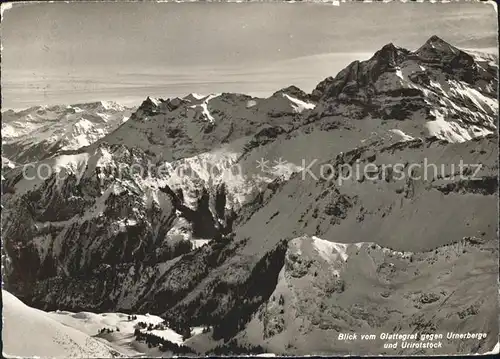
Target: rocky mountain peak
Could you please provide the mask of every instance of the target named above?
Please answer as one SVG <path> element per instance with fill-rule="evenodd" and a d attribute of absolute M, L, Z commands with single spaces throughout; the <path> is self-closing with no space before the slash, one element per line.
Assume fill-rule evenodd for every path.
<path fill-rule="evenodd" d="M 137 109 L 137 111 L 132 114 L 131 119 L 134 120 L 144 120 L 144 116 L 142 115 L 152 115 L 157 112 L 159 106 L 163 101 L 162 99 L 158 99 L 148 96 L 141 104 Z"/>
<path fill-rule="evenodd" d="M 397 69 L 403 62 L 407 60 L 411 52 L 403 48 L 395 46 L 392 42 L 385 45 L 379 50 L 369 59 L 365 61 L 352 61 L 346 68 L 339 72 L 335 78 L 330 77 L 319 83 L 313 91 L 311 95 L 311 99 L 317 101 L 321 99 L 327 100 L 336 98 L 347 90 L 348 97 L 361 88 L 372 87 L 383 74 L 388 73 L 395 73 Z"/>
<path fill-rule="evenodd" d="M 435 68 L 438 68 L 457 79 L 468 83 L 474 85 L 480 78 L 485 76 L 487 72 L 492 72 L 487 68 L 480 68 L 472 55 L 455 47 L 437 36 L 434 35 L 421 47 L 414 53 L 418 58 L 418 61 L 422 62 Z M 483 79 L 488 81 L 492 79 L 491 75 Z"/>
<path fill-rule="evenodd" d="M 443 44 L 447 44 L 445 45 L 452 46 L 444 40 L 440 38 L 440 37 L 436 35 L 432 35 L 427 41 L 426 43 Z"/>
<path fill-rule="evenodd" d="M 161 99 L 151 98 L 149 95 L 143 102 L 140 107 L 140 108 L 147 109 L 152 109 L 158 107 L 158 106 L 162 101 Z"/>
<path fill-rule="evenodd" d="M 273 96 L 286 94 L 287 95 L 294 97 L 303 101 L 305 101 L 309 100 L 309 95 L 295 85 L 291 85 L 278 91 L 273 94 Z"/>
<path fill-rule="evenodd" d="M 378 51 L 374 55 L 369 61 L 375 61 L 386 64 L 391 66 L 395 66 L 399 63 L 404 60 L 409 53 L 409 51 L 403 48 L 398 47 L 393 44 L 394 43 L 390 43 L 385 45 Z"/>
<path fill-rule="evenodd" d="M 448 49 L 448 50 L 452 48 L 456 50 L 456 48 L 441 38 L 436 35 L 434 35 L 429 38 L 421 48 L 427 48 Z"/>
<path fill-rule="evenodd" d="M 425 60 L 441 60 L 445 58 L 454 57 L 463 52 L 450 44 L 436 35 L 434 35 L 428 39 L 423 46 L 420 47 L 415 53 L 416 55 Z"/>
<path fill-rule="evenodd" d="M 445 120 L 457 123 L 464 121 L 463 129 L 471 127 L 465 123 L 473 123 L 479 128 L 471 129 L 472 137 L 479 133 L 492 131 L 494 119 L 491 115 L 498 108 L 491 98 L 496 96 L 497 80 L 493 74 L 496 70 L 493 61 L 477 61 L 470 54 L 451 45 L 437 36 L 432 36 L 424 45 L 414 52 L 398 47 L 391 43 L 384 46 L 366 61 L 354 61 L 334 77 L 329 77 L 318 84 L 311 94 L 311 99 L 325 104 L 328 113 L 335 114 L 346 113 L 339 110 L 339 106 L 350 106 L 350 116 L 358 119 L 368 116 L 385 119 L 406 120 L 419 112 L 418 121 L 440 118 L 435 109 L 444 105 L 442 98 L 455 102 L 451 109 L 444 110 Z M 463 108 L 463 97 L 464 93 L 477 94 L 477 106 L 473 103 L 476 113 L 472 114 Z M 436 123 L 431 123 L 442 136 L 449 139 L 444 133 L 461 132 L 458 129 L 447 131 Z"/>

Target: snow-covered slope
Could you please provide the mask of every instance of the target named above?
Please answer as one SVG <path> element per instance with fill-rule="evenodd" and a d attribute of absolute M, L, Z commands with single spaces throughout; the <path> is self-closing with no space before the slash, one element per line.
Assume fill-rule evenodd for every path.
<path fill-rule="evenodd" d="M 171 343 L 181 346 L 187 341 L 182 335 L 165 326 L 163 319 L 157 316 L 146 314 L 103 313 L 58 311 L 46 312 L 27 306 L 9 292 L 2 290 L 3 310 L 3 326 L 2 330 L 3 350 L 4 357 L 76 358 L 134 357 L 146 355 L 150 356 L 167 357 L 177 353 L 166 351 L 161 352 L 156 348 L 152 348 L 137 340 L 135 334 L 138 330 L 143 333 L 154 335 L 164 339 Z M 191 339 L 200 334 L 204 328 L 191 328 Z M 155 329 L 147 328 L 149 326 Z"/>
<path fill-rule="evenodd" d="M 138 328 L 142 333 L 151 334 L 162 338 L 178 345 L 183 345 L 185 341 L 182 335 L 163 325 L 164 321 L 161 317 L 148 314 L 101 313 L 83 312 L 77 312 L 59 311 L 49 312 L 46 314 L 51 318 L 69 327 L 74 328 L 90 336 L 95 336 L 128 357 L 144 355 L 161 356 L 169 353 L 159 353 L 157 348 L 150 348 L 138 341 L 134 334 Z M 149 330 L 140 326 L 139 323 L 147 326 L 152 325 L 155 329 Z M 199 332 L 198 328 L 193 328 L 192 332 L 194 336 Z"/>
<path fill-rule="evenodd" d="M 262 304 L 246 327 L 237 337 L 240 342 L 264 345 L 270 352 L 303 355 L 311 354 L 324 355 L 333 352 L 346 355 L 371 355 L 378 354 L 393 355 L 475 353 L 486 353 L 494 347 L 498 340 L 496 271 L 493 260 L 498 254 L 498 244 L 493 240 L 485 242 L 477 238 L 469 237 L 427 252 L 398 252 L 367 241 L 349 244 L 331 242 L 317 237 L 301 236 L 290 241 L 275 289 L 266 302 Z M 444 334 L 440 348 L 427 350 L 395 348 L 389 349 L 383 347 L 385 341 L 378 336 L 382 333 L 416 334 L 420 337 L 421 333 Z M 469 332 L 488 333 L 485 340 L 446 340 L 446 332 L 465 333 Z M 352 341 L 337 340 L 339 333 L 376 334 L 377 340 L 356 340 L 354 346 Z M 471 290 L 481 293 L 481 298 L 467 295 Z"/>
<path fill-rule="evenodd" d="M 4 357 L 24 357 L 57 358 L 103 358 L 118 357 L 123 356 L 110 346 L 105 343 L 86 334 L 81 331 L 65 325 L 54 319 L 48 313 L 27 306 L 10 293 L 2 289 L 2 302 L 3 326 L 2 331 L 3 353 Z"/>
<path fill-rule="evenodd" d="M 17 112 L 10 110 L 2 113 L 2 145 L 3 153 L 12 160 L 23 163 L 34 161 L 53 156 L 62 151 L 75 150 L 89 145 L 114 130 L 127 120 L 133 110 L 112 102 L 99 101 L 101 102 L 78 104 L 63 106 L 38 106 Z"/>

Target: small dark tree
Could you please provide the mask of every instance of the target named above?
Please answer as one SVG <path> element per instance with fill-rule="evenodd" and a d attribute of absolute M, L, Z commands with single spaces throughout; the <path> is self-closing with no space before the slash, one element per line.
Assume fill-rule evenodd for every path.
<path fill-rule="evenodd" d="M 190 328 L 188 327 L 183 330 L 182 335 L 183 341 L 184 341 L 190 338 L 191 336 L 192 338 L 192 333 Z"/>

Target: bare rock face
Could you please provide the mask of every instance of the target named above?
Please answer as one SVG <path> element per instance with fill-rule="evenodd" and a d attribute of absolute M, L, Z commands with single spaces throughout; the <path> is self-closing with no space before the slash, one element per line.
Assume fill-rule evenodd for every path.
<path fill-rule="evenodd" d="M 498 113 L 496 61 L 483 55 L 466 53 L 434 36 L 415 53 L 389 43 L 366 61 L 355 61 L 337 75 L 323 80 L 310 95 L 291 85 L 267 98 L 228 93 L 169 99 L 147 98 L 128 121 L 80 147 L 52 153 L 25 169 L 16 156 L 3 158 L 2 230 L 4 247 L 2 258 L 5 287 L 29 305 L 45 309 L 146 312 L 163 316 L 171 326 L 183 331 L 190 326 L 210 326 L 214 329 L 191 343 L 204 353 L 242 354 L 259 350 L 287 355 L 394 354 L 431 354 L 430 351 L 384 349 L 382 340 L 360 341 L 354 354 L 352 344 L 336 339 L 339 333 L 428 333 L 436 330 L 488 332 L 488 338 L 480 343 L 446 341 L 441 353 L 483 352 L 489 350 L 498 334 L 496 285 L 498 276 L 497 253 L 498 138 L 495 134 Z M 40 120 L 63 110 L 33 108 Z M 63 109 L 71 120 L 84 105 Z M 52 172 L 44 179 L 35 174 L 40 165 Z M 105 111 L 96 104 L 84 111 Z M 33 135 L 33 146 L 46 146 Z M 121 113 L 120 109 L 108 106 L 108 113 Z"/>

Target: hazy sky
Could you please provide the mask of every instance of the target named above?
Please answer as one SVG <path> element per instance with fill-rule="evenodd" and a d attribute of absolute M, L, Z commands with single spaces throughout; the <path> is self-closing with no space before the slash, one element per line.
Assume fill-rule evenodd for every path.
<path fill-rule="evenodd" d="M 2 108 L 22 108 L 40 104 L 65 104 L 96 100 L 115 100 L 126 103 L 138 103 L 148 95 L 164 97 L 183 95 L 193 92 L 206 93 L 231 91 L 266 96 L 283 87 L 294 84 L 308 91 L 327 76 L 333 76 L 353 60 L 367 58 L 388 42 L 413 50 L 423 44 L 431 35 L 436 34 L 456 46 L 466 48 L 496 48 L 496 13 L 491 5 L 461 2 L 445 4 L 417 3 L 342 3 L 340 7 L 329 4 L 280 3 L 126 3 L 67 3 L 17 4 L 4 13 L 2 24 Z"/>

